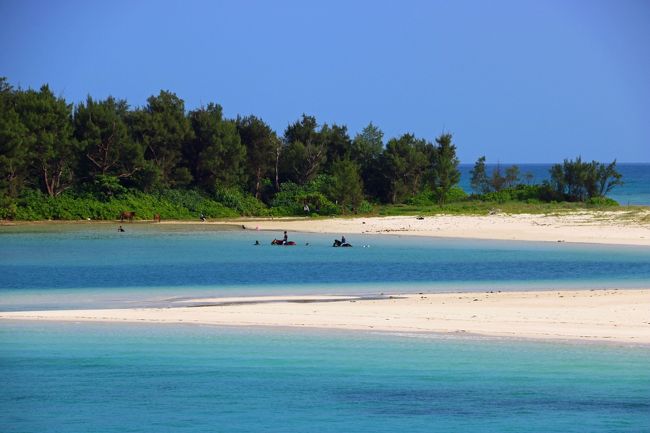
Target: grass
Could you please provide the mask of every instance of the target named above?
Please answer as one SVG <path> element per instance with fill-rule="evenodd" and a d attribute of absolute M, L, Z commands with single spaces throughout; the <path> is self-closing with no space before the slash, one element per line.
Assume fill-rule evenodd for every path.
<path fill-rule="evenodd" d="M 469 215 L 488 215 L 495 212 L 499 213 L 516 214 L 562 215 L 578 211 L 616 211 L 621 209 L 617 207 L 596 205 L 589 205 L 581 203 L 531 203 L 511 201 L 502 203 L 474 201 L 463 201 L 459 202 L 449 203 L 442 206 L 434 205 L 381 205 L 377 206 L 375 213 L 380 216 L 419 215 L 435 215 L 446 214 Z"/>

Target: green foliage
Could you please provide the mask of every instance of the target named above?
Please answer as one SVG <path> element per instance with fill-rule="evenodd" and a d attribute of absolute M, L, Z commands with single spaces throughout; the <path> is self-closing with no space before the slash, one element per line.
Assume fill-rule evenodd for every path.
<path fill-rule="evenodd" d="M 363 171 L 369 166 L 370 162 L 379 158 L 383 150 L 383 139 L 384 135 L 382 131 L 371 122 L 357 135 L 356 135 L 352 143 L 352 150 L 349 156 L 358 163 Z"/>
<path fill-rule="evenodd" d="M 507 202 L 512 200 L 511 190 L 501 190 L 499 191 L 494 191 L 484 194 L 480 196 L 483 201 L 502 203 Z"/>
<path fill-rule="evenodd" d="M 478 200 L 488 202 L 492 202 L 503 203 L 511 201 L 516 201 L 532 203 L 547 201 L 547 202 L 551 201 L 554 196 L 546 185 L 518 185 L 513 188 L 496 191 L 493 190 L 484 194 L 476 195 L 470 197 L 474 200 Z"/>
<path fill-rule="evenodd" d="M 425 190 L 407 200 L 407 204 L 417 206 L 430 206 L 441 203 L 439 195 L 441 191 Z M 467 199 L 468 197 L 467 193 L 459 187 L 453 187 L 448 191 L 444 201 L 446 203 L 461 202 Z"/>
<path fill-rule="evenodd" d="M 126 122 L 128 107 L 127 102 L 110 97 L 103 101 L 95 101 L 89 96 L 86 102 L 79 105 L 75 109 L 73 122 L 74 128 L 74 135 L 80 146 L 80 150 L 83 155 L 80 159 L 77 174 L 80 178 L 95 181 L 98 176 L 109 176 L 118 179 L 125 179 L 130 177 L 142 166 L 143 160 L 142 148 L 130 138 Z"/>
<path fill-rule="evenodd" d="M 358 215 L 359 214 L 369 214 L 373 212 L 374 212 L 374 207 L 371 203 L 366 200 L 363 200 L 360 204 L 357 210 Z"/>
<path fill-rule="evenodd" d="M 607 197 L 597 196 L 599 197 L 593 197 L 587 200 L 586 204 L 594 206 L 612 207 L 616 207 L 620 205 L 617 201 Z"/>
<path fill-rule="evenodd" d="M 280 146 L 280 141 L 270 126 L 260 119 L 254 116 L 248 116 L 243 118 L 238 118 L 236 123 L 238 132 L 241 138 L 241 142 L 246 148 L 247 162 L 246 167 L 248 178 L 252 180 L 252 186 L 251 190 L 258 199 L 261 197 L 264 180 L 270 173 L 273 169 Z"/>
<path fill-rule="evenodd" d="M 112 197 L 118 196 L 126 192 L 127 190 L 120 182 L 119 178 L 115 176 L 105 175 L 96 175 L 93 181 L 93 191 L 101 198 L 105 200 L 109 199 Z"/>
<path fill-rule="evenodd" d="M 388 180 L 388 186 L 385 191 L 389 194 L 386 200 L 392 203 L 399 203 L 405 201 L 407 198 L 420 192 L 427 176 L 427 172 L 430 168 L 430 160 L 429 156 L 432 151 L 432 146 L 424 140 L 418 139 L 413 134 L 404 134 L 398 139 L 391 139 L 387 144 L 383 159 L 384 163 L 384 173 Z"/>
<path fill-rule="evenodd" d="M 616 160 L 607 165 L 593 160 L 591 163 L 583 162 L 579 156 L 574 160 L 564 160 L 563 165 L 557 164 L 550 169 L 550 185 L 555 191 L 557 195 L 568 201 L 580 201 L 584 202 L 595 197 L 603 197 L 608 193 L 616 186 L 622 184 L 621 175 L 616 169 Z"/>
<path fill-rule="evenodd" d="M 79 153 L 78 142 L 72 138 L 72 125 L 71 120 L 72 106 L 66 103 L 64 99 L 55 97 L 46 84 L 37 92 L 33 90 L 21 91 L 15 94 L 14 108 L 23 126 L 24 135 L 21 139 L 27 146 L 29 169 L 26 174 L 28 178 L 39 180 L 39 187 L 50 196 L 57 196 L 73 184 L 77 158 Z"/>
<path fill-rule="evenodd" d="M 122 211 L 136 211 L 136 219 L 151 220 L 157 213 L 163 219 L 198 219 L 200 213 L 212 218 L 234 217 L 240 215 L 237 211 L 208 198 L 197 191 L 167 190 L 154 194 L 149 194 L 133 191 L 124 194 L 118 198 L 111 198 L 105 202 L 89 196 L 77 196 L 67 193 L 62 194 L 57 197 L 51 197 L 35 190 L 27 190 L 17 201 L 13 215 L 8 217 L 20 220 L 116 220 Z"/>
<path fill-rule="evenodd" d="M 332 166 L 331 182 L 324 185 L 324 191 L 329 200 L 338 204 L 343 212 L 352 211 L 356 211 L 363 200 L 363 184 L 358 172 L 358 168 L 355 163 L 349 160 L 343 160 L 335 162 Z"/>
<path fill-rule="evenodd" d="M 225 206 L 236 211 L 239 215 L 248 216 L 262 216 L 268 214 L 268 210 L 264 204 L 251 195 L 242 193 L 241 191 L 235 188 L 218 188 L 214 195 L 215 200 L 221 203 Z"/>
<path fill-rule="evenodd" d="M 451 187 L 446 193 L 444 200 L 444 202 L 458 202 L 466 200 L 468 196 L 466 192 L 462 188 L 458 187 Z M 438 196 L 437 198 L 439 202 L 440 201 Z"/>
<path fill-rule="evenodd" d="M 219 187 L 235 187 L 241 182 L 244 172 L 246 157 L 246 147 L 242 144 L 235 122 L 223 119 L 222 107 L 217 104 L 210 103 L 207 107 L 191 111 L 189 115 L 194 136 L 189 145 L 185 149 L 185 158 L 198 185 L 211 192 Z"/>
<path fill-rule="evenodd" d="M 452 134 L 441 134 L 435 144 L 410 134 L 388 140 L 385 149 L 383 132 L 371 123 L 351 140 L 346 125 L 318 124 L 313 116 L 304 115 L 285 129 L 282 141 L 264 121 L 253 116 L 225 119 L 222 107 L 214 102 L 186 114 L 183 100 L 168 90 L 148 98 L 146 107 L 130 109 L 127 102 L 110 97 L 100 101 L 89 97 L 75 108 L 45 86 L 37 90 L 14 89 L 0 76 L 0 219 L 114 219 L 123 211 L 136 211 L 137 218 L 148 219 L 159 213 L 163 218 L 194 219 L 202 213 L 210 218 L 243 215 L 330 215 L 350 213 L 430 211 L 481 212 L 499 202 L 499 208 L 525 206 L 535 208 L 570 207 L 564 200 L 579 201 L 593 208 L 615 205 L 604 196 L 622 181 L 614 162 L 607 164 L 567 160 L 552 167 L 550 182 L 532 186 L 532 175 L 523 175 L 529 185 L 521 186 L 518 166 L 486 173 L 484 156 L 478 160 L 472 173 L 472 186 L 477 194 L 468 199 L 457 186 L 460 175 Z M 404 206 L 384 207 L 377 203 L 391 203 Z"/>
<path fill-rule="evenodd" d="M 28 177 L 27 168 L 29 164 L 28 131 L 15 109 L 17 94 L 4 78 L 0 76 L 0 196 L 16 197 Z"/>
<path fill-rule="evenodd" d="M 310 208 L 310 215 L 335 215 L 339 213 L 339 208 L 326 197 L 321 191 L 329 178 L 326 176 L 321 176 L 308 184 L 302 186 L 291 182 L 286 182 L 281 184 L 280 191 L 276 194 L 272 204 L 275 212 L 274 214 L 285 215 L 305 215 L 305 204 Z"/>
<path fill-rule="evenodd" d="M 516 165 L 512 165 L 507 168 L 503 176 L 501 172 L 501 167 L 498 163 L 489 176 L 485 164 L 486 158 L 483 156 L 477 160 L 471 173 L 471 185 L 473 190 L 479 194 L 487 194 L 493 192 L 500 192 L 504 189 L 511 189 L 517 186 L 520 181 L 520 168 Z"/>
<path fill-rule="evenodd" d="M 0 196 L 0 220 L 12 220 L 16 219 L 17 209 L 17 204 L 15 199 L 11 197 L 7 196 Z"/>
<path fill-rule="evenodd" d="M 318 174 L 327 157 L 327 150 L 323 142 L 323 135 L 317 129 L 317 123 L 314 117 L 303 114 L 302 119 L 288 126 L 285 131 L 284 138 L 285 145 L 281 151 L 279 164 L 282 177 L 287 180 L 303 185 L 314 179 Z"/>
<path fill-rule="evenodd" d="M 486 160 L 485 156 L 481 156 L 476 162 L 473 168 L 470 173 L 471 175 L 471 179 L 470 183 L 472 188 L 476 193 L 483 194 L 489 192 L 489 180 L 488 180 L 485 162 Z"/>
<path fill-rule="evenodd" d="M 460 180 L 460 172 L 458 169 L 459 161 L 456 155 L 456 147 L 452 142 L 452 134 L 443 134 L 436 139 L 437 146 L 434 155 L 434 163 L 433 167 L 434 175 L 434 187 L 438 192 L 439 204 L 441 205 L 445 203 L 447 195 L 453 186 L 457 185 Z"/>
<path fill-rule="evenodd" d="M 319 132 L 319 138 L 322 145 L 326 150 L 323 168 L 324 172 L 331 173 L 333 170 L 334 166 L 339 160 L 350 159 L 350 154 L 352 150 L 352 142 L 347 131 L 347 126 L 332 124 L 332 126 L 324 124 Z"/>
<path fill-rule="evenodd" d="M 158 178 L 162 186 L 174 185 L 172 175 L 177 165 L 181 162 L 182 154 L 182 145 L 193 137 L 189 121 L 185 114 L 184 101 L 171 92 L 161 91 L 158 96 L 150 96 L 146 108 L 133 112 L 129 117 L 130 125 L 133 137 L 144 149 L 145 158 L 153 164 L 158 170 L 159 174 Z"/>

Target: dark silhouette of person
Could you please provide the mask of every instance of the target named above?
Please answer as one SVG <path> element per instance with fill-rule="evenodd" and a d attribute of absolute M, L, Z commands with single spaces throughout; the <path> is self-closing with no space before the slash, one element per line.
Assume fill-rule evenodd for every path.
<path fill-rule="evenodd" d="M 288 236 L 287 231 L 284 231 L 283 241 L 283 245 L 284 244 L 286 245 L 288 241 Z"/>
<path fill-rule="evenodd" d="M 118 229 L 118 232 L 125 232 L 124 228 L 120 225 Z"/>

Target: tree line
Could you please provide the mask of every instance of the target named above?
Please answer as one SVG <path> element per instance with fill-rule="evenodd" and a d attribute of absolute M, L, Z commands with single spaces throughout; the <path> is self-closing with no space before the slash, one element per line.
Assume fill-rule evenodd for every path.
<path fill-rule="evenodd" d="M 184 101 L 172 92 L 163 91 L 148 98 L 146 106 L 133 108 L 124 100 L 111 97 L 101 100 L 88 96 L 84 102 L 74 105 L 55 95 L 46 84 L 39 89 L 17 89 L 0 77 L 0 194 L 5 203 L 17 200 L 28 191 L 38 191 L 48 197 L 58 197 L 63 194 L 88 195 L 107 201 L 131 190 L 149 193 L 164 190 L 193 190 L 210 197 L 223 198 L 233 194 L 247 195 L 267 206 L 284 206 L 295 210 L 301 204 L 318 209 L 333 206 L 344 212 L 356 211 L 368 203 L 403 203 L 415 196 L 425 194 L 431 201 L 442 205 L 451 197 L 460 179 L 459 164 L 451 134 L 443 133 L 432 142 L 409 133 L 384 141 L 384 133 L 372 122 L 352 138 L 345 125 L 318 123 L 315 117 L 304 114 L 279 135 L 263 120 L 253 115 L 226 118 L 220 105 L 214 102 L 186 112 Z M 578 159 L 577 166 L 566 164 L 551 171 L 553 188 L 564 198 L 580 200 L 608 192 L 620 178 L 615 169 L 615 162 L 604 168 L 598 165 L 586 165 Z M 519 173 L 510 168 L 503 178 L 500 173 L 485 174 L 485 158 L 478 160 L 471 183 L 477 195 L 514 187 L 520 182 Z M 591 184 L 575 188 L 576 179 L 590 178 Z"/>

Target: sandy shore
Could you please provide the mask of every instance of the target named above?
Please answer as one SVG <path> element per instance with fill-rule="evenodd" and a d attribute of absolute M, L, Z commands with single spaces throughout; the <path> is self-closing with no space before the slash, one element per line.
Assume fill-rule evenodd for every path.
<path fill-rule="evenodd" d="M 164 308 L 10 312 L 0 312 L 0 320 L 17 320 L 92 321 L 150 323 L 185 323 L 236 326 L 263 326 L 385 331 L 390 332 L 421 332 L 552 340 L 589 341 L 603 341 L 638 344 L 650 344 L 650 289 L 634 290 L 609 290 L 423 294 L 396 295 L 379 299 L 368 299 L 346 296 L 302 296 L 280 297 L 212 298 L 180 301 L 174 307 Z"/>
<path fill-rule="evenodd" d="M 551 215 L 537 214 L 511 214 L 499 213 L 492 215 L 441 215 L 421 217 L 411 216 L 341 218 L 240 218 L 228 220 L 186 221 L 163 220 L 161 225 L 211 226 L 228 225 L 238 228 L 244 227 L 249 230 L 277 231 L 275 237 L 281 237 L 283 230 L 310 233 L 328 233 L 336 235 L 373 234 L 389 234 L 433 237 L 531 241 L 564 242 L 650 246 L 650 208 L 645 210 L 586 211 L 572 212 Z M 29 226 L 65 224 L 83 225 L 88 224 L 119 224 L 114 221 L 70 221 L 10 222 L 2 221 L 0 226 Z M 152 224 L 152 221 L 138 221 L 132 224 Z"/>
<path fill-rule="evenodd" d="M 451 215 L 429 216 L 419 219 L 414 216 L 354 218 L 308 219 L 258 219 L 226 221 L 227 223 L 252 229 L 268 230 L 342 234 L 394 234 L 436 237 L 539 241 L 635 245 L 650 246 L 650 220 L 646 221 L 648 214 L 627 219 L 624 212 L 585 212 L 559 215 L 503 214 L 484 216 L 469 216 Z"/>

